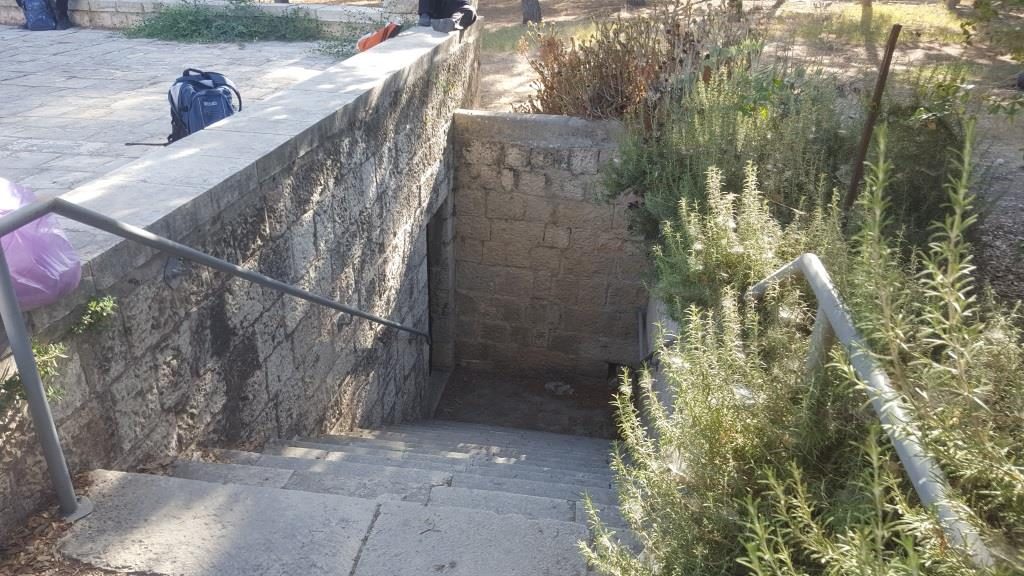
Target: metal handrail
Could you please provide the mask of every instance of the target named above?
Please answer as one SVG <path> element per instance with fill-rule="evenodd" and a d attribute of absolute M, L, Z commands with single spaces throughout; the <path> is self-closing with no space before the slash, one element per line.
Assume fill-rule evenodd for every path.
<path fill-rule="evenodd" d="M 24 206 L 0 218 L 0 236 L 5 235 L 47 214 L 52 213 L 184 259 L 189 260 L 295 297 L 424 338 L 430 343 L 429 333 L 351 307 L 339 302 L 307 291 L 244 268 L 139 228 L 113 219 L 60 198 L 52 198 Z M 92 512 L 92 503 L 85 497 L 77 498 L 56 428 L 38 371 L 25 322 L 18 304 L 6 256 L 0 248 L 0 315 L 26 396 L 35 431 L 40 440 L 51 481 L 57 494 L 62 515 L 71 522 Z"/>
<path fill-rule="evenodd" d="M 935 509 L 944 530 L 955 546 L 967 552 L 978 566 L 990 566 L 994 563 L 991 554 L 972 525 L 961 517 L 948 495 L 949 487 L 936 461 L 926 452 L 914 433 L 914 425 L 901 396 L 891 385 L 886 373 L 873 358 L 865 341 L 854 327 L 852 319 L 837 292 L 825 267 L 814 253 L 804 253 L 749 289 L 746 297 L 759 299 L 769 287 L 797 274 L 802 275 L 812 289 L 818 302 L 818 308 L 811 336 L 811 343 L 807 364 L 808 370 L 820 370 L 826 364 L 833 337 L 842 344 L 857 375 L 866 383 L 869 397 L 922 503 Z"/>

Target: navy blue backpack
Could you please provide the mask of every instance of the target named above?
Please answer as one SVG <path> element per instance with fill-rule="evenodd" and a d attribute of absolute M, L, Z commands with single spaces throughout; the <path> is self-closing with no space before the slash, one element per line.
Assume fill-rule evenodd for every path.
<path fill-rule="evenodd" d="M 17 0 L 17 4 L 22 8 L 26 23 L 25 26 L 28 30 L 35 31 L 40 31 L 55 30 L 57 27 L 57 21 L 52 7 L 49 0 Z"/>
<path fill-rule="evenodd" d="M 206 72 L 189 68 L 172 85 L 168 93 L 171 110 L 172 131 L 168 138 L 168 143 L 174 142 L 234 114 L 236 110 L 235 100 L 237 96 L 237 111 L 241 111 L 242 107 L 241 95 L 231 81 L 220 73 Z"/>

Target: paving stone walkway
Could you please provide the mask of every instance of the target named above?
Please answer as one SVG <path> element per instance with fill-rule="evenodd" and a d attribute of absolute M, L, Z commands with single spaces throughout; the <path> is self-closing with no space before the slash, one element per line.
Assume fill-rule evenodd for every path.
<path fill-rule="evenodd" d="M 163 142 L 170 129 L 169 110 L 166 95 L 169 85 L 186 67 L 210 69 L 227 74 L 239 87 L 245 103 L 253 103 L 320 72 L 337 61 L 314 51 L 315 44 L 270 42 L 244 45 L 228 44 L 196 45 L 127 38 L 115 32 L 83 29 L 49 32 L 32 32 L 0 25 L 0 176 L 29 186 L 40 196 L 58 195 L 113 170 L 157 148 L 124 145 L 128 142 Z"/>

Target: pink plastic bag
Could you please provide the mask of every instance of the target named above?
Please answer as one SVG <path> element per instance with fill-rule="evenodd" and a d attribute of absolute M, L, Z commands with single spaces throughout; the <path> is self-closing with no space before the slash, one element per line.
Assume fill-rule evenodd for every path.
<path fill-rule="evenodd" d="M 20 307 L 24 310 L 29 310 L 53 303 L 76 289 L 81 279 L 81 265 L 75 250 L 57 225 L 54 215 L 46 215 L 2 237 L 0 241 L 10 269 L 15 291 Z M 36 200 L 32 192 L 0 177 L 0 217 Z"/>

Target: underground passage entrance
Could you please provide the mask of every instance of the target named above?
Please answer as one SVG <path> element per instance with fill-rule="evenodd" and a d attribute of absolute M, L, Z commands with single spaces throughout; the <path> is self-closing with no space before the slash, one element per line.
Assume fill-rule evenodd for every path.
<path fill-rule="evenodd" d="M 427 226 L 430 296 L 431 363 L 433 375 L 445 374 L 447 382 L 432 414 L 442 419 L 610 438 L 615 432 L 610 402 L 617 388 L 617 375 L 608 366 L 635 365 L 639 359 L 637 309 L 647 304 L 647 291 L 643 283 L 646 261 L 644 245 L 629 232 L 625 202 L 610 203 L 595 196 L 600 187 L 600 166 L 617 152 L 614 126 L 556 117 L 458 111 L 454 123 L 454 183 L 450 194 Z"/>

